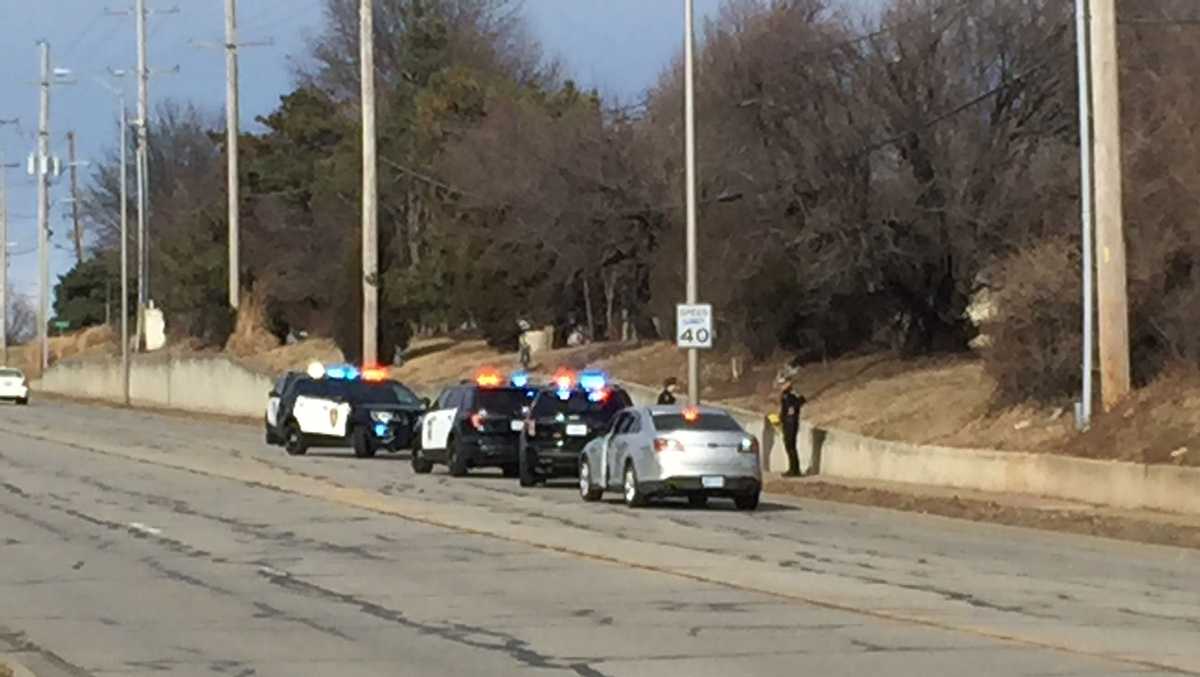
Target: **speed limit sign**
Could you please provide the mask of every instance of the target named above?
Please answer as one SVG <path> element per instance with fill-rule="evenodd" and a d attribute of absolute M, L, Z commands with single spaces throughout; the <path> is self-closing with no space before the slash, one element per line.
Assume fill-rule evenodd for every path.
<path fill-rule="evenodd" d="M 713 345 L 713 337 L 712 308 L 710 304 L 679 304 L 677 308 L 677 347 L 685 349 L 710 349 Z"/>

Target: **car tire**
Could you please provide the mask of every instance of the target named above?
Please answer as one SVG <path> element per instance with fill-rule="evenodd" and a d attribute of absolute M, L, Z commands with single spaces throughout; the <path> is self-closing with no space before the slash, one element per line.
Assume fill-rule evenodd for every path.
<path fill-rule="evenodd" d="M 433 463 L 422 456 L 422 451 L 418 445 L 412 450 L 411 461 L 412 469 L 415 474 L 428 474 L 432 472 L 433 467 Z"/>
<path fill-rule="evenodd" d="M 590 465 L 586 458 L 580 461 L 579 480 L 579 486 L 581 498 L 587 502 L 594 502 L 599 501 L 602 497 L 604 492 L 603 488 L 594 487 L 591 482 L 591 478 Z"/>
<path fill-rule="evenodd" d="M 521 487 L 532 487 L 536 485 L 538 479 L 534 470 L 530 455 L 531 451 L 523 440 L 518 451 L 519 461 L 518 465 L 519 483 Z"/>
<path fill-rule="evenodd" d="M 751 492 L 740 494 L 734 497 L 735 505 L 738 510 L 747 511 L 753 511 L 758 508 L 760 500 L 760 491 L 756 490 Z"/>
<path fill-rule="evenodd" d="M 15 401 L 18 406 L 27 406 L 29 403 L 29 397 L 19 398 Z"/>
<path fill-rule="evenodd" d="M 353 430 L 352 439 L 355 456 L 359 458 L 371 458 L 376 455 L 377 449 L 370 438 L 368 430 L 365 427 L 359 426 Z"/>
<path fill-rule="evenodd" d="M 447 463 L 448 461 L 449 474 L 453 477 L 462 477 L 467 475 L 468 471 L 466 460 L 460 449 L 456 439 L 450 438 L 447 445 L 448 453 Z"/>
<path fill-rule="evenodd" d="M 708 496 L 704 494 L 690 494 L 688 497 L 688 503 L 691 508 L 701 509 L 706 507 L 708 502 Z"/>
<path fill-rule="evenodd" d="M 623 488 L 624 499 L 627 506 L 633 508 L 642 507 L 646 505 L 647 499 L 642 490 L 637 478 L 636 470 L 632 462 L 627 462 L 624 473 Z"/>
<path fill-rule="evenodd" d="M 305 455 L 308 449 L 308 445 L 303 432 L 299 427 L 297 423 L 293 421 L 287 424 L 284 435 L 284 448 L 287 454 L 291 456 L 298 456 Z"/>

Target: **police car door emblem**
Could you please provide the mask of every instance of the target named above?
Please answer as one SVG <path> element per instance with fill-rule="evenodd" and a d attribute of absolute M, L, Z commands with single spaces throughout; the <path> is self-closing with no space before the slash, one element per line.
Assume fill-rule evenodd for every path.
<path fill-rule="evenodd" d="M 339 411 L 335 408 L 330 410 L 330 425 L 336 427 L 338 421 Z"/>

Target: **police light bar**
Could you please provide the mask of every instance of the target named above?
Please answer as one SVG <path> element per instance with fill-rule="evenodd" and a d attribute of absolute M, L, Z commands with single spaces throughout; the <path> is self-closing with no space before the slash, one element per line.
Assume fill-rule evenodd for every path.
<path fill-rule="evenodd" d="M 511 384 L 517 388 L 524 388 L 529 384 L 530 378 L 526 372 L 522 371 L 516 371 L 511 376 Z"/>
<path fill-rule="evenodd" d="M 564 368 L 558 370 L 553 377 L 553 383 L 561 390 L 569 390 L 574 386 L 576 381 L 574 373 Z"/>
<path fill-rule="evenodd" d="M 597 370 L 590 370 L 580 373 L 578 379 L 579 385 L 584 389 L 590 391 L 597 391 L 606 387 L 607 383 L 607 377 L 604 372 Z"/>
<path fill-rule="evenodd" d="M 387 379 L 389 375 L 388 371 L 385 368 L 372 367 L 363 369 L 362 376 L 365 381 L 382 381 Z"/>
<path fill-rule="evenodd" d="M 307 371 L 308 376 L 314 379 L 320 379 L 324 378 L 326 371 L 324 365 L 318 362 L 308 364 Z"/>
<path fill-rule="evenodd" d="M 478 386 L 483 387 L 499 387 L 503 382 L 501 375 L 497 372 L 493 370 L 485 370 L 478 373 L 475 380 Z"/>

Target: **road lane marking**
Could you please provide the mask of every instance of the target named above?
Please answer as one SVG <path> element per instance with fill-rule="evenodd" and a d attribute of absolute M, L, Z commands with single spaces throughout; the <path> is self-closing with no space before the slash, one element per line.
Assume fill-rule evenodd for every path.
<path fill-rule="evenodd" d="M 164 532 L 160 529 L 146 525 L 140 522 L 130 522 L 128 525 L 131 530 L 153 536 L 159 536 Z"/>

